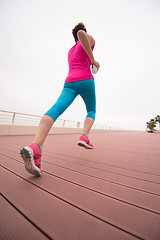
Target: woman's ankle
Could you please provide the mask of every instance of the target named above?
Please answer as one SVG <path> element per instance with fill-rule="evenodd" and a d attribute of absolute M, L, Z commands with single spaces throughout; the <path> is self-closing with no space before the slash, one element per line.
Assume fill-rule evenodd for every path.
<path fill-rule="evenodd" d="M 83 133 L 81 135 L 86 137 L 87 139 L 88 137 L 88 135 Z"/>
<path fill-rule="evenodd" d="M 38 143 L 37 141 L 33 141 L 33 143 L 37 144 L 40 149 L 42 150 L 43 144 Z"/>

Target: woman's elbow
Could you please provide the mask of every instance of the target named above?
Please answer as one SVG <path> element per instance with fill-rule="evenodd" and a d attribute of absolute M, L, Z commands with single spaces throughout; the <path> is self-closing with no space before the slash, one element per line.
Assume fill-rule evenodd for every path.
<path fill-rule="evenodd" d="M 79 30 L 77 34 L 78 38 L 79 39 L 85 36 L 86 34 L 86 32 L 82 30 Z"/>

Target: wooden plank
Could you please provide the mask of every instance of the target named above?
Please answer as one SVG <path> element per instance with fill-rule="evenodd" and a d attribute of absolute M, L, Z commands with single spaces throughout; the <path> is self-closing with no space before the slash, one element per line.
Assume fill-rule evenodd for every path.
<path fill-rule="evenodd" d="M 74 184 L 79 185 L 83 187 L 93 191 L 111 198 L 114 198 L 120 201 L 125 202 L 129 204 L 134 205 L 138 207 L 143 208 L 156 213 L 160 214 L 160 196 L 155 195 L 136 190 L 131 188 L 115 184 L 93 177 L 84 174 L 77 171 L 73 171 L 69 169 L 64 168 L 49 164 L 45 163 L 43 163 L 43 172 L 47 173 L 55 177 L 62 179 L 67 182 L 71 182 Z M 18 162 L 23 164 L 22 162 L 18 160 L 17 154 L 15 152 L 15 160 L 4 156 L 1 157 L 1 164 L 6 167 L 18 173 L 22 173 L 22 177 L 25 172 L 25 169 L 21 168 L 23 172 L 18 171 L 19 167 L 16 161 L 16 156 Z"/>
<path fill-rule="evenodd" d="M 0 226 L 0 239 L 8 240 L 15 239 L 21 239 L 25 240 L 32 239 L 46 240 L 50 238 L 47 237 L 38 229 L 21 214 L 7 201 L 1 196 L 0 199 L 0 219 L 1 217 Z"/>
<path fill-rule="evenodd" d="M 43 155 L 42 158 L 42 167 L 47 165 L 48 162 L 49 166 L 49 167 L 56 166 L 63 168 L 69 169 L 73 171 L 81 173 L 85 175 L 89 175 L 96 178 L 96 179 L 100 179 L 107 182 L 107 184 L 110 182 L 117 185 L 126 187 L 141 191 L 155 195 L 160 195 L 160 183 L 159 185 L 157 181 L 149 181 L 141 179 L 131 178 L 128 176 L 123 175 L 112 172 L 106 172 L 102 170 L 104 169 L 96 169 L 92 167 L 91 163 L 90 166 L 86 166 L 79 163 L 79 160 L 75 159 L 75 161 L 71 162 L 63 160 L 59 159 L 61 158 L 56 158 Z M 17 152 L 10 152 L 10 150 L 2 149 L 1 147 L 1 153 L 6 154 L 11 157 L 15 156 L 15 158 L 19 158 L 19 149 L 17 149 Z M 72 153 L 74 152 L 72 149 Z"/>
<path fill-rule="evenodd" d="M 129 240 L 133 240 L 137 239 L 137 238 L 117 228 L 112 226 L 90 214 L 71 204 L 43 190 L 18 176 L 3 168 L 0 169 L 1 179 L 3 182 L 1 189 L 3 194 L 24 214 L 30 219 L 41 229 L 46 232 L 51 238 L 59 240 L 77 240 L 81 239 L 90 240 L 90 239 L 97 240 L 97 239 L 106 240 L 106 238 L 109 240 L 118 239 Z M 36 178 L 30 177 L 30 180 Z M 44 178 L 39 178 L 40 181 Z"/>
<path fill-rule="evenodd" d="M 131 166 L 127 168 L 128 167 L 122 167 L 118 165 L 116 166 L 112 166 L 109 164 L 108 163 L 107 158 L 105 161 L 103 158 L 102 153 L 101 156 L 102 159 L 99 158 L 99 162 L 94 162 L 97 161 L 95 154 L 94 156 L 90 156 L 86 159 L 82 159 L 79 154 L 78 157 L 75 157 L 76 155 L 76 150 L 75 152 L 75 156 L 69 156 L 60 154 L 50 153 L 46 152 L 43 156 L 44 160 L 47 157 L 48 162 L 52 163 L 57 160 L 61 160 L 61 162 L 65 162 L 70 163 L 75 165 L 76 164 L 82 166 L 89 167 L 96 170 L 104 171 L 104 172 L 122 176 L 125 176 L 129 178 L 141 180 L 141 179 L 145 181 L 145 180 L 149 182 L 159 183 L 160 185 L 160 174 L 155 173 L 154 169 L 139 171 L 141 170 L 133 170 Z M 142 158 L 139 157 L 140 161 Z M 72 152 L 73 153 L 74 153 L 73 149 Z"/>
<path fill-rule="evenodd" d="M 70 155 L 65 154 L 64 156 L 60 150 L 59 153 L 52 152 L 46 150 L 43 155 L 44 160 L 47 157 L 50 162 L 53 162 L 53 159 L 57 160 L 56 159 L 69 163 L 77 164 L 82 166 L 91 167 L 94 169 L 101 170 L 109 173 L 118 174 L 122 176 L 126 176 L 130 178 L 146 180 L 147 181 L 155 182 L 160 183 L 160 173 L 157 168 L 154 163 L 154 168 L 144 168 L 137 166 L 138 167 L 133 169 L 132 163 L 130 166 L 129 164 L 132 160 L 128 161 L 128 166 L 124 165 L 123 166 L 119 163 L 118 165 L 109 163 L 108 158 L 104 157 L 105 153 L 101 154 L 100 158 L 96 156 L 96 151 L 95 151 L 88 156 L 84 158 L 76 149 L 75 155 L 74 156 L 70 154 Z M 16 147 L 9 147 L 9 150 L 15 152 L 15 151 L 19 151 L 20 147 L 14 146 Z M 2 151 L 7 151 L 8 147 L 9 146 L 2 147 L 1 145 Z M 143 157 L 137 155 L 137 159 L 138 157 L 141 162 L 143 159 Z M 152 158 L 152 163 L 154 162 Z M 69 149 L 72 150 L 74 149 Z"/>
<path fill-rule="evenodd" d="M 153 155 L 156 160 L 156 165 L 157 163 L 159 167 L 160 165 L 159 159 L 160 155 L 158 144 L 160 138 L 154 138 L 155 145 L 153 149 L 150 147 L 148 145 L 152 145 L 152 137 L 147 145 L 144 144 L 141 147 L 139 141 L 139 132 L 135 141 L 137 140 L 136 144 L 128 144 L 126 137 L 127 133 L 123 133 L 123 145 L 119 142 L 119 138 L 118 138 L 121 133 L 111 134 L 91 134 L 92 138 L 94 137 L 97 142 L 93 151 L 81 151 L 80 149 L 76 148 L 78 154 L 81 153 L 80 158 L 87 160 L 89 155 L 92 157 L 94 155 L 98 162 L 103 160 L 103 156 L 105 156 L 104 161 L 115 166 L 112 167 L 120 167 L 125 168 L 130 167 L 130 170 L 144 171 L 143 170 L 149 173 L 153 170 L 155 174 L 160 174 L 157 168 L 155 168 L 155 161 L 152 161 Z M 64 143 L 63 146 L 63 151 L 67 156 L 67 151 L 71 156 L 70 151 L 74 146 L 75 149 L 78 136 L 73 134 L 65 136 L 58 136 L 56 135 L 48 136 L 44 149 L 46 153 L 47 152 L 53 151 L 58 154 L 62 151 L 55 151 L 62 147 L 61 146 L 62 138 Z M 21 137 L 17 137 L 17 139 L 14 138 L 12 144 L 15 147 L 17 142 L 19 148 L 27 144 L 32 140 L 32 136 L 25 136 Z M 143 142 L 145 143 L 146 133 L 140 133 L 143 137 Z M 6 142 L 4 138 L 1 137 L 0 139 L 2 143 L 9 143 L 9 141 Z M 101 146 L 96 147 L 99 142 L 101 142 Z M 133 133 L 129 135 L 134 137 Z M 98 141 L 99 137 L 102 140 Z M 67 137 L 67 142 L 65 141 Z M 103 154 L 101 153 L 103 149 Z M 52 139 L 52 142 L 49 141 Z M 103 145 L 102 143 L 103 140 Z M 114 141 L 114 146 L 113 144 Z"/>
<path fill-rule="evenodd" d="M 24 177 L 29 181 L 46 190 L 52 194 L 57 196 L 85 211 L 90 213 L 103 221 L 108 222 L 113 225 L 118 227 L 137 236 L 143 239 L 158 239 L 160 232 L 159 226 L 160 224 L 160 216 L 151 212 L 130 205 L 120 201 L 103 196 L 97 193 L 73 184 L 69 182 L 65 182 L 63 179 L 59 179 L 53 176 L 44 174 L 42 178 L 34 178 L 29 176 L 23 172 L 23 165 L 17 162 L 14 169 L 12 165 L 11 168 L 15 172 Z M 8 188 L 8 184 L 6 184 L 6 188 Z"/>

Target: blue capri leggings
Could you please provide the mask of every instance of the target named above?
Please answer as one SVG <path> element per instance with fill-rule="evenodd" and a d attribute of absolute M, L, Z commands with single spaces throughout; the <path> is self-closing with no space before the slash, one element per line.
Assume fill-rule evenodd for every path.
<path fill-rule="evenodd" d="M 94 79 L 89 79 L 87 80 L 86 80 L 75 82 L 68 83 L 64 84 L 64 87 L 57 101 L 45 114 L 46 115 L 50 116 L 54 121 L 55 122 L 58 117 L 68 108 L 77 96 L 78 95 L 80 95 L 84 101 L 84 102 L 86 106 L 87 113 L 87 117 L 89 117 L 95 120 L 96 105 L 95 86 Z"/>

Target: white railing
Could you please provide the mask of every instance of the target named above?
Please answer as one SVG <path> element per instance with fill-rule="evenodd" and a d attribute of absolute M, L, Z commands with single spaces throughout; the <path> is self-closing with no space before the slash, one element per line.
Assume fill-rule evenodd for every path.
<path fill-rule="evenodd" d="M 14 125 L 33 126 L 38 126 L 40 120 L 42 116 L 29 114 L 15 112 L 0 110 L 0 125 Z M 75 128 L 83 128 L 83 122 L 68 120 L 61 119 L 57 119 L 57 120 L 53 126 L 54 127 Z M 107 126 L 99 124 L 94 124 L 93 129 L 110 129 Z"/>

